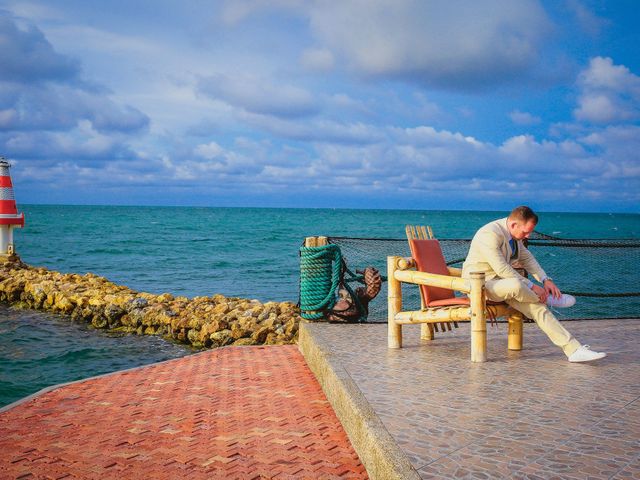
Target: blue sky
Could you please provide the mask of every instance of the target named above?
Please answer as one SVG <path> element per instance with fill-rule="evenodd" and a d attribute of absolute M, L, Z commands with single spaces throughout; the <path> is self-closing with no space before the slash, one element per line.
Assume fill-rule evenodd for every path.
<path fill-rule="evenodd" d="M 640 15 L 635 1 L 525 0 L 480 1 L 382 0 L 303 1 L 298 0 L 172 1 L 0 1 L 0 154 L 9 159 L 18 203 L 325 207 L 506 210 L 523 202 L 539 210 L 640 212 Z"/>

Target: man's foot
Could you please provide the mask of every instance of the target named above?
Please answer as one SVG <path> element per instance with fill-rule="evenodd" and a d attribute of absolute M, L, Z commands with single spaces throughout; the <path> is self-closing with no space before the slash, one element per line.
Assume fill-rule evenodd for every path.
<path fill-rule="evenodd" d="M 586 362 L 595 360 L 600 359 L 606 357 L 606 353 L 602 352 L 597 352 L 590 350 L 589 345 L 582 345 L 572 354 L 568 358 L 568 362 Z"/>
<path fill-rule="evenodd" d="M 551 295 L 549 295 L 546 302 L 548 306 L 552 307 L 561 308 L 567 308 L 572 306 L 576 303 L 576 299 L 571 295 L 565 294 L 561 294 L 560 298 L 556 298 Z"/>

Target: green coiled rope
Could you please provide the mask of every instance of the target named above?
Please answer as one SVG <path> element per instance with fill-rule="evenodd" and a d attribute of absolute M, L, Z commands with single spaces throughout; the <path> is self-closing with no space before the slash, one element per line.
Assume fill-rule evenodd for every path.
<path fill-rule="evenodd" d="M 337 245 L 329 244 L 324 246 L 312 247 L 300 247 L 300 302 L 301 316 L 306 319 L 314 320 L 322 318 L 327 310 L 331 309 L 335 305 L 336 299 L 335 292 L 339 284 L 341 272 L 342 257 L 340 249 Z"/>

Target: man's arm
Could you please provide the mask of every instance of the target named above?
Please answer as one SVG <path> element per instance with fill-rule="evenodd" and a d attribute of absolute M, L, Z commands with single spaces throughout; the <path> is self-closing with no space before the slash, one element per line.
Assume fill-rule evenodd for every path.
<path fill-rule="evenodd" d="M 493 271 L 501 278 L 522 278 L 522 276 L 507 262 L 501 249 L 502 239 L 499 235 L 494 232 L 488 230 L 480 233 L 477 239 L 482 255 L 484 261 L 489 264 Z"/>
<path fill-rule="evenodd" d="M 541 282 L 547 277 L 547 275 L 530 251 L 526 247 L 522 246 L 519 250 L 518 262 L 520 263 L 522 267 L 526 269 L 528 273 L 532 275 L 535 279 Z"/>
<path fill-rule="evenodd" d="M 561 297 L 561 292 L 555 284 L 547 275 L 530 251 L 526 248 L 522 248 L 518 259 L 521 265 L 537 280 L 543 282 L 543 287 L 539 287 L 534 285 L 530 288 L 537 294 L 542 302 L 546 302 L 547 296 L 551 295 L 556 298 Z"/>

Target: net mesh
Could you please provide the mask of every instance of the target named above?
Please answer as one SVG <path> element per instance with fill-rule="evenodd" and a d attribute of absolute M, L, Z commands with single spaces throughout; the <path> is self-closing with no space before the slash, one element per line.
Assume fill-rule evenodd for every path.
<path fill-rule="evenodd" d="M 529 241 L 529 249 L 562 291 L 577 297 L 576 305 L 567 309 L 554 309 L 555 316 L 564 320 L 579 319 L 640 318 L 640 239 L 610 239 L 568 240 L 534 232 Z M 368 266 L 373 266 L 386 276 L 386 256 L 410 256 L 408 241 L 402 239 L 330 237 L 329 241 L 339 246 L 350 270 L 362 269 Z M 446 260 L 449 265 L 460 268 L 466 256 L 471 241 L 467 239 L 439 239 Z M 369 306 L 368 322 L 386 322 L 387 310 L 387 285 L 384 281 L 382 290 Z M 403 289 L 403 310 L 420 310 L 420 298 L 418 287 L 404 284 Z"/>

